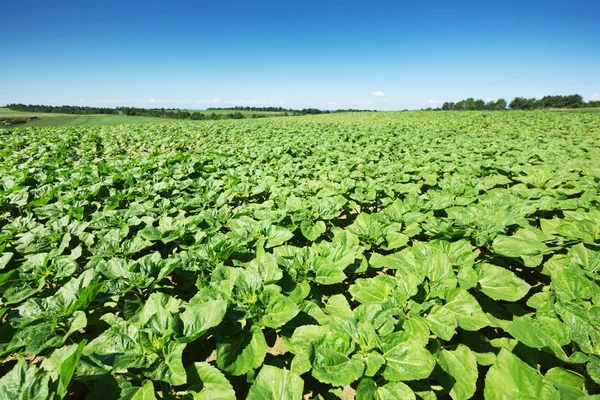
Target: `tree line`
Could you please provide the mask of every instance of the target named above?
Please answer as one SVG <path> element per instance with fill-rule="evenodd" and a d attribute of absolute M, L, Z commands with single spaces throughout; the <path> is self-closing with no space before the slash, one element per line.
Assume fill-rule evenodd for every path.
<path fill-rule="evenodd" d="M 167 109 L 159 108 L 150 109 L 130 107 L 121 107 L 118 108 L 123 115 L 130 116 L 139 116 L 152 117 L 176 119 L 206 120 L 229 119 L 241 119 L 245 117 L 240 111 L 224 114 L 209 113 L 197 111 L 191 111 L 176 109 Z M 253 114 L 256 119 L 258 115 Z"/>
<path fill-rule="evenodd" d="M 30 112 L 49 113 L 79 114 L 89 115 L 92 114 L 119 114 L 119 110 L 114 108 L 100 107 L 76 106 L 70 106 L 64 105 L 60 106 L 38 105 L 12 104 L 8 104 L 6 107 L 14 111 Z"/>
<path fill-rule="evenodd" d="M 257 114 L 245 115 L 240 111 L 273 112 L 279 112 L 281 116 L 286 116 L 290 115 L 294 116 L 324 114 L 332 112 L 361 112 L 374 111 L 376 110 L 344 109 L 332 111 L 313 108 L 295 109 L 285 109 L 281 107 L 247 107 L 217 108 L 209 108 L 205 111 L 190 111 L 178 109 L 123 107 L 110 108 L 102 107 L 74 106 L 54 106 L 40 105 L 8 104 L 6 107 L 14 111 L 48 113 L 81 114 L 111 114 L 115 115 L 120 114 L 128 116 L 139 116 L 163 118 L 178 119 L 205 120 L 256 118 L 260 118 L 270 116 L 263 114 Z M 232 111 L 229 113 L 216 113 L 213 111 L 222 111 L 224 110 Z"/>
<path fill-rule="evenodd" d="M 301 115 L 309 115 L 324 114 L 342 112 L 376 112 L 376 110 L 362 109 L 346 109 L 326 110 L 322 110 L 314 108 L 295 109 L 279 107 L 261 107 L 239 106 L 234 107 L 222 107 L 218 108 L 214 107 L 210 108 L 207 108 L 207 111 L 221 110 L 244 111 L 274 112 L 284 113 L 282 115 L 290 115 L 294 116 Z"/>
<path fill-rule="evenodd" d="M 442 106 L 441 110 L 503 110 L 508 109 L 523 110 L 553 108 L 573 108 L 600 107 L 600 101 L 593 101 L 585 102 L 581 95 L 576 94 L 572 95 L 563 95 L 545 96 L 541 99 L 520 97 L 516 97 L 509 103 L 503 98 L 486 102 L 481 99 L 470 98 L 456 102 L 445 102 Z"/>

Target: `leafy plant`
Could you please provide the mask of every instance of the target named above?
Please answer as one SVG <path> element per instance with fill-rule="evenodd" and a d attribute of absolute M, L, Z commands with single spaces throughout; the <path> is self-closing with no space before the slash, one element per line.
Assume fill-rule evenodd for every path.
<path fill-rule="evenodd" d="M 360 399 L 510 398 L 587 399 L 600 393 L 600 167 L 600 117 L 595 114 L 517 111 L 509 113 L 361 113 L 235 121 L 175 122 L 151 125 L 0 130 L 0 354 L 3 358 L 0 398 L 45 399 L 80 398 L 97 399 L 329 399 L 353 397 Z"/>

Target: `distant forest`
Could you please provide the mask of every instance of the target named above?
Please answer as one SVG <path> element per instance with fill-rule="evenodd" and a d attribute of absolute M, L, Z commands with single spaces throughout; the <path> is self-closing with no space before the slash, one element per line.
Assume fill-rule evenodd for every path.
<path fill-rule="evenodd" d="M 575 94 L 573 95 L 565 95 L 545 96 L 541 99 L 520 97 L 516 97 L 509 103 L 504 99 L 500 99 L 486 102 L 481 99 L 470 98 L 456 102 L 445 102 L 442 106 L 441 110 L 506 110 L 507 108 L 515 110 L 524 110 L 554 108 L 575 108 L 600 107 L 600 101 L 593 101 L 585 102 L 581 95 Z"/>
<path fill-rule="evenodd" d="M 332 110 L 322 110 L 313 108 L 297 109 L 288 109 L 281 107 L 261 107 L 239 106 L 234 107 L 224 108 L 207 108 L 207 111 L 212 110 L 221 110 L 244 111 L 273 112 L 279 112 L 288 113 L 288 115 L 298 115 L 319 114 L 337 112 L 375 112 L 378 110 L 360 109 L 339 109 L 331 111 Z"/>

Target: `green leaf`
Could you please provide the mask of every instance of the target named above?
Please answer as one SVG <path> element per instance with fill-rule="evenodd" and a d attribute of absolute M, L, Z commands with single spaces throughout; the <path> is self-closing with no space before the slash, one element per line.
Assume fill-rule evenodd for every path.
<path fill-rule="evenodd" d="M 259 367 L 263 362 L 268 348 L 263 333 L 259 327 L 254 326 L 249 330 L 242 330 L 235 332 L 227 332 L 223 335 L 219 336 L 217 340 L 217 364 L 220 369 L 232 375 L 237 376 L 245 374 L 251 370 Z"/>
<path fill-rule="evenodd" d="M 366 368 L 364 374 L 371 377 L 375 375 L 385 363 L 385 360 L 382 355 L 374 351 L 365 355 L 364 360 Z"/>
<path fill-rule="evenodd" d="M 362 378 L 359 383 L 356 390 L 356 400 L 374 400 L 377 387 L 375 381 L 371 378 Z"/>
<path fill-rule="evenodd" d="M 486 295 L 495 300 L 502 300 L 514 302 L 520 299 L 526 295 L 531 287 L 528 283 L 518 277 L 510 270 L 490 264 L 483 263 L 478 267 L 479 281 L 480 288 Z"/>
<path fill-rule="evenodd" d="M 60 368 L 60 375 L 58 383 L 57 392 L 58 397 L 62 399 L 66 396 L 67 392 L 67 388 L 75 371 L 80 358 L 87 341 L 83 340 L 77 347 L 74 352 L 61 363 Z"/>
<path fill-rule="evenodd" d="M 587 299 L 591 297 L 592 293 L 592 285 L 589 279 L 584 276 L 582 270 L 576 266 L 572 265 L 564 267 L 559 265 L 551 270 L 551 287 L 556 294 L 558 298 L 564 302 L 568 302 L 572 300 L 582 299 Z"/>
<path fill-rule="evenodd" d="M 529 347 L 538 348 L 548 347 L 558 356 L 563 359 L 568 358 L 561 346 L 569 344 L 571 340 L 569 331 L 565 325 L 557 319 L 541 316 L 533 318 L 525 316 L 523 317 L 515 317 L 505 330 L 513 336 L 513 337 Z"/>
<path fill-rule="evenodd" d="M 596 357 L 594 357 L 586 364 L 586 369 L 589 375 L 592 379 L 592 380 L 598 384 L 600 384 L 600 358 Z"/>
<path fill-rule="evenodd" d="M 194 400 L 235 400 L 236 396 L 231 384 L 221 371 L 205 362 L 197 362 L 187 366 L 187 380 L 190 387 L 188 392 Z"/>
<path fill-rule="evenodd" d="M 420 347 L 418 343 L 414 341 L 404 340 L 386 347 L 383 356 L 386 361 L 386 366 L 383 372 L 383 376 L 390 381 L 404 381 L 425 379 L 429 377 L 436 363 L 434 359 L 427 349 Z"/>
<path fill-rule="evenodd" d="M 28 282 L 19 281 L 14 283 L 4 291 L 2 297 L 4 305 L 9 305 L 19 303 L 24 300 L 41 290 L 31 286 Z M 9 279 L 13 273 L 11 270 L 9 273 L 3 274 L 6 279 Z"/>
<path fill-rule="evenodd" d="M 282 369 L 268 365 L 264 365 L 258 374 L 248 394 L 247 400 L 298 400 L 302 399 L 304 383 L 301 377 L 293 372 L 286 369 Z"/>
<path fill-rule="evenodd" d="M 390 382 L 378 388 L 375 394 L 375 400 L 394 400 L 398 399 L 415 400 L 416 398 L 414 393 L 410 387 L 405 384 L 401 382 Z"/>
<path fill-rule="evenodd" d="M 357 388 L 356 396 L 356 400 L 398 400 L 396 399 L 416 400 L 416 396 L 410 387 L 401 382 L 389 382 L 382 386 L 378 387 L 372 378 L 363 378 L 360 382 Z"/>
<path fill-rule="evenodd" d="M 394 279 L 391 276 L 381 275 L 373 278 L 360 278 L 355 280 L 353 285 L 350 286 L 349 291 L 355 300 L 363 304 L 371 302 L 376 303 L 382 303 L 390 294 L 395 285 Z"/>
<path fill-rule="evenodd" d="M 277 259 L 272 254 L 262 251 L 257 254 L 257 256 L 247 266 L 248 271 L 252 271 L 264 284 L 275 283 L 281 279 L 283 275 L 281 270 L 277 263 Z"/>
<path fill-rule="evenodd" d="M 355 358 L 350 358 L 342 352 L 329 348 L 319 348 L 315 349 L 315 355 L 312 364 L 313 369 L 312 372 L 313 377 L 324 383 L 331 384 L 335 386 L 343 386 L 348 385 L 356 381 L 362 376 L 366 366 L 362 360 Z"/>
<path fill-rule="evenodd" d="M 309 371 L 312 367 L 310 360 L 313 356 L 315 344 L 323 341 L 327 335 L 329 331 L 328 329 L 319 325 L 302 325 L 295 329 L 291 338 L 283 337 L 283 340 L 288 350 L 295 355 L 292 361 L 292 370 L 300 375 Z"/>
<path fill-rule="evenodd" d="M 530 263 L 526 263 L 526 266 L 533 267 L 537 266 L 542 260 L 541 256 L 550 252 L 551 250 L 539 240 L 525 231 L 519 231 L 513 236 L 505 236 L 501 235 L 496 237 L 492 245 L 493 250 L 498 254 L 509 257 L 521 257 L 526 261 L 526 258 L 535 257 L 536 262 Z"/>
<path fill-rule="evenodd" d="M 460 344 L 455 351 L 442 350 L 437 356 L 437 361 L 440 366 L 452 379 L 448 379 L 442 378 L 442 383 L 454 400 L 471 398 L 474 394 L 476 390 L 476 384 L 478 377 L 478 372 L 477 361 L 475 355 L 467 346 Z"/>
<path fill-rule="evenodd" d="M 301 223 L 301 231 L 304 236 L 310 241 L 314 241 L 321 235 L 326 232 L 326 226 L 324 221 L 318 221 L 314 224 L 308 220 L 303 220 Z"/>
<path fill-rule="evenodd" d="M 549 383 L 545 382 L 539 372 L 528 365 L 506 349 L 502 348 L 499 353 L 496 361 L 486 374 L 484 393 L 486 400 L 503 400 L 511 398 L 528 399 L 560 400 L 560 393 Z"/>
<path fill-rule="evenodd" d="M 4 253 L 0 255 L 0 270 L 4 269 L 13 255 L 13 253 Z"/>
<path fill-rule="evenodd" d="M 544 380 L 552 384 L 560 393 L 562 400 L 575 400 L 586 395 L 584 390 L 586 381 L 584 377 L 572 371 L 566 370 L 562 368 L 556 367 L 547 371 Z"/>
<path fill-rule="evenodd" d="M 451 340 L 457 326 L 457 320 L 452 312 L 444 306 L 444 307 L 437 305 L 431 309 L 426 318 L 426 322 L 433 333 L 442 339 L 447 341 Z"/>
<path fill-rule="evenodd" d="M 154 388 L 152 381 L 148 380 L 144 380 L 141 387 L 131 387 L 124 390 L 121 395 L 121 399 L 126 400 L 155 400 L 156 398 Z"/>
<path fill-rule="evenodd" d="M 592 250 L 588 247 L 586 247 L 583 243 L 579 243 L 571 248 L 568 254 L 573 261 L 578 265 L 584 269 L 592 273 L 597 273 L 600 269 L 600 251 L 596 251 Z"/>
<path fill-rule="evenodd" d="M 49 384 L 50 376 L 44 371 L 38 370 L 35 365 L 27 363 L 24 359 L 19 359 L 14 367 L 0 379 L 0 398 L 14 400 L 46 400 L 49 396 Z"/>
<path fill-rule="evenodd" d="M 327 285 L 332 285 L 338 283 L 343 282 L 347 277 L 343 271 L 345 267 L 337 265 L 326 259 L 322 258 L 318 258 L 316 262 L 317 263 L 315 273 L 315 282 L 320 284 Z"/>
<path fill-rule="evenodd" d="M 206 302 L 195 301 L 192 297 L 188 306 L 180 316 L 183 323 L 183 337 L 179 340 L 183 342 L 190 342 L 195 340 L 205 333 L 209 329 L 216 326 L 222 321 L 227 309 L 227 302 L 224 300 L 214 300 Z"/>
<path fill-rule="evenodd" d="M 285 296 L 278 294 L 272 297 L 265 310 L 265 312 L 260 321 L 260 325 L 275 329 L 282 326 L 298 314 L 300 310 L 296 304 L 292 300 Z"/>
<path fill-rule="evenodd" d="M 446 299 L 447 303 L 443 307 L 451 312 L 457 320 L 459 326 L 463 329 L 471 331 L 476 331 L 489 325 L 489 321 L 476 299 L 469 293 L 465 290 L 461 289 L 456 289 L 448 291 Z"/>
<path fill-rule="evenodd" d="M 270 231 L 267 237 L 266 248 L 269 248 L 281 245 L 282 244 L 292 238 L 294 234 L 288 230 L 284 228 L 279 226 L 274 226 Z"/>
<path fill-rule="evenodd" d="M 161 240 L 162 236 L 163 235 L 161 231 L 154 227 L 150 226 L 147 226 L 139 232 L 139 235 L 144 239 L 152 241 L 156 241 Z"/>
<path fill-rule="evenodd" d="M 404 246 L 408 243 L 409 239 L 410 238 L 406 235 L 402 233 L 393 232 L 386 235 L 387 249 L 390 250 L 396 249 Z"/>
<path fill-rule="evenodd" d="M 162 350 L 164 360 L 159 360 L 147 370 L 146 369 L 145 375 L 149 378 L 166 382 L 172 385 L 177 386 L 185 384 L 187 379 L 186 372 L 183 365 L 182 358 L 183 351 L 187 344 L 172 341 L 165 345 Z"/>

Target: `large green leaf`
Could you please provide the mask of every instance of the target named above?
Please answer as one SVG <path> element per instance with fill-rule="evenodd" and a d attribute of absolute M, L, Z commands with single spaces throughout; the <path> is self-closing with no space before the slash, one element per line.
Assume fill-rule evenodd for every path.
<path fill-rule="evenodd" d="M 519 231 L 513 236 L 497 236 L 492 245 L 493 250 L 498 254 L 510 257 L 522 257 L 526 266 L 534 267 L 540 264 L 542 260 L 541 256 L 550 252 L 551 250 L 541 241 L 533 235 L 526 234 L 525 231 Z"/>
<path fill-rule="evenodd" d="M 515 339 L 528 346 L 536 348 L 548 347 L 558 356 L 564 359 L 568 357 L 562 347 L 570 343 L 571 340 L 569 331 L 563 323 L 557 319 L 541 316 L 533 318 L 527 316 L 522 317 L 517 317 L 510 323 L 506 329 Z"/>
<path fill-rule="evenodd" d="M 184 312 L 179 315 L 183 323 L 183 336 L 180 340 L 186 342 L 190 342 L 197 339 L 209 329 L 218 325 L 222 320 L 225 314 L 227 307 L 227 302 L 224 300 L 216 300 L 205 302 L 195 301 L 192 299 Z"/>
<path fill-rule="evenodd" d="M 303 220 L 301 223 L 301 231 L 304 236 L 310 241 L 314 241 L 326 231 L 326 224 L 322 221 L 318 221 L 314 224 L 308 220 Z"/>
<path fill-rule="evenodd" d="M 394 279 L 392 277 L 385 275 L 372 278 L 360 278 L 355 281 L 353 285 L 350 286 L 349 291 L 356 301 L 362 303 L 366 303 L 370 302 L 379 303 L 383 302 L 391 292 L 395 285 Z"/>
<path fill-rule="evenodd" d="M 569 255 L 572 260 L 578 265 L 584 269 L 592 273 L 597 273 L 600 269 L 600 251 L 596 251 L 591 249 L 582 243 L 580 243 L 572 247 L 569 251 Z"/>
<path fill-rule="evenodd" d="M 272 297 L 265 310 L 265 312 L 260 321 L 261 325 L 274 329 L 279 328 L 298 314 L 300 310 L 296 304 L 289 298 L 279 294 Z"/>
<path fill-rule="evenodd" d="M 465 290 L 461 289 L 454 289 L 447 293 L 446 302 L 444 308 L 454 314 L 460 328 L 471 331 L 476 331 L 484 327 L 489 325 L 488 319 L 481 307 L 475 298 Z"/>
<path fill-rule="evenodd" d="M 425 379 L 429 377 L 435 366 L 435 360 L 428 350 L 420 346 L 418 342 L 406 339 L 391 343 L 384 347 L 384 352 L 383 356 L 386 361 L 386 365 L 382 375 L 389 381 L 404 381 Z"/>
<path fill-rule="evenodd" d="M 124 390 L 121 394 L 121 399 L 126 400 L 155 400 L 156 398 L 154 388 L 152 381 L 148 380 L 144 380 L 141 387 L 131 387 Z"/>
<path fill-rule="evenodd" d="M 378 387 L 372 378 L 363 378 L 360 382 L 357 388 L 356 395 L 356 400 L 394 400 L 398 399 L 415 400 L 416 397 L 412 389 L 407 385 L 401 382 L 390 382 Z"/>
<path fill-rule="evenodd" d="M 363 361 L 357 358 L 350 358 L 345 354 L 329 349 L 318 349 L 315 353 L 315 357 L 312 363 L 312 375 L 319 381 L 337 386 L 343 386 L 351 384 L 360 378 L 363 374 L 365 369 L 365 365 Z"/>
<path fill-rule="evenodd" d="M 476 390 L 476 384 L 478 377 L 478 370 L 476 357 L 472 351 L 465 345 L 459 345 L 456 350 L 451 351 L 443 350 L 436 356 L 438 364 L 448 375 L 450 379 L 443 375 L 440 379 L 446 390 L 448 390 L 451 397 L 455 400 L 472 398 Z"/>
<path fill-rule="evenodd" d="M 232 375 L 236 376 L 245 374 L 251 370 L 257 368 L 262 364 L 267 352 L 267 346 L 263 332 L 259 327 L 253 325 L 252 329 L 229 332 L 222 332 L 217 339 L 217 364 L 220 369 Z"/>
<path fill-rule="evenodd" d="M 333 263 L 326 259 L 322 258 L 318 258 L 316 262 L 315 271 L 315 282 L 325 285 L 331 285 L 342 282 L 347 278 L 346 274 L 344 272 L 345 266 Z"/>
<path fill-rule="evenodd" d="M 454 313 L 444 306 L 436 305 L 431 309 L 426 318 L 426 322 L 433 333 L 442 339 L 447 341 L 451 340 L 457 326 L 457 321 Z"/>
<path fill-rule="evenodd" d="M 541 374 L 521 360 L 515 355 L 503 348 L 499 353 L 496 361 L 489 370 L 486 376 L 484 393 L 486 400 L 502 400 L 510 398 L 531 399 L 531 400 L 540 399 L 560 400 L 560 394 L 550 383 L 545 382 Z"/>
<path fill-rule="evenodd" d="M 507 269 L 490 264 L 484 263 L 478 267 L 479 280 L 478 282 L 484 294 L 495 300 L 502 300 L 514 302 L 520 299 L 526 295 L 531 287 L 528 283 L 518 277 L 511 271 Z"/>
<path fill-rule="evenodd" d="M 62 399 L 66 396 L 67 392 L 67 388 L 75 371 L 84 348 L 87 342 L 84 340 L 76 347 L 72 354 L 65 359 L 60 365 L 60 373 L 58 383 L 57 392 L 57 396 Z"/>
<path fill-rule="evenodd" d="M 586 381 L 584 377 L 574 372 L 559 367 L 555 367 L 547 371 L 544 377 L 544 381 L 551 383 L 560 393 L 561 399 L 568 400 L 574 400 L 586 395 L 585 386 Z"/>
<path fill-rule="evenodd" d="M 235 400 L 236 396 L 232 386 L 223 373 L 216 368 L 205 362 L 197 362 L 187 366 L 187 380 L 190 387 L 188 394 L 195 400 Z"/>
<path fill-rule="evenodd" d="M 162 350 L 164 360 L 161 359 L 154 363 L 145 373 L 146 376 L 154 380 L 158 380 L 163 381 L 175 386 L 186 384 L 186 373 L 182 359 L 183 350 L 184 350 L 187 344 L 172 341 L 166 344 Z"/>
<path fill-rule="evenodd" d="M 298 400 L 302 399 L 304 383 L 301 377 L 291 371 L 268 365 L 264 365 L 261 369 L 248 394 L 247 400 Z"/>
<path fill-rule="evenodd" d="M 49 396 L 49 386 L 50 376 L 44 371 L 37 369 L 35 365 L 30 364 L 22 359 L 19 359 L 16 365 L 0 379 L 0 398 L 4 399 L 19 400 L 46 400 Z"/>

